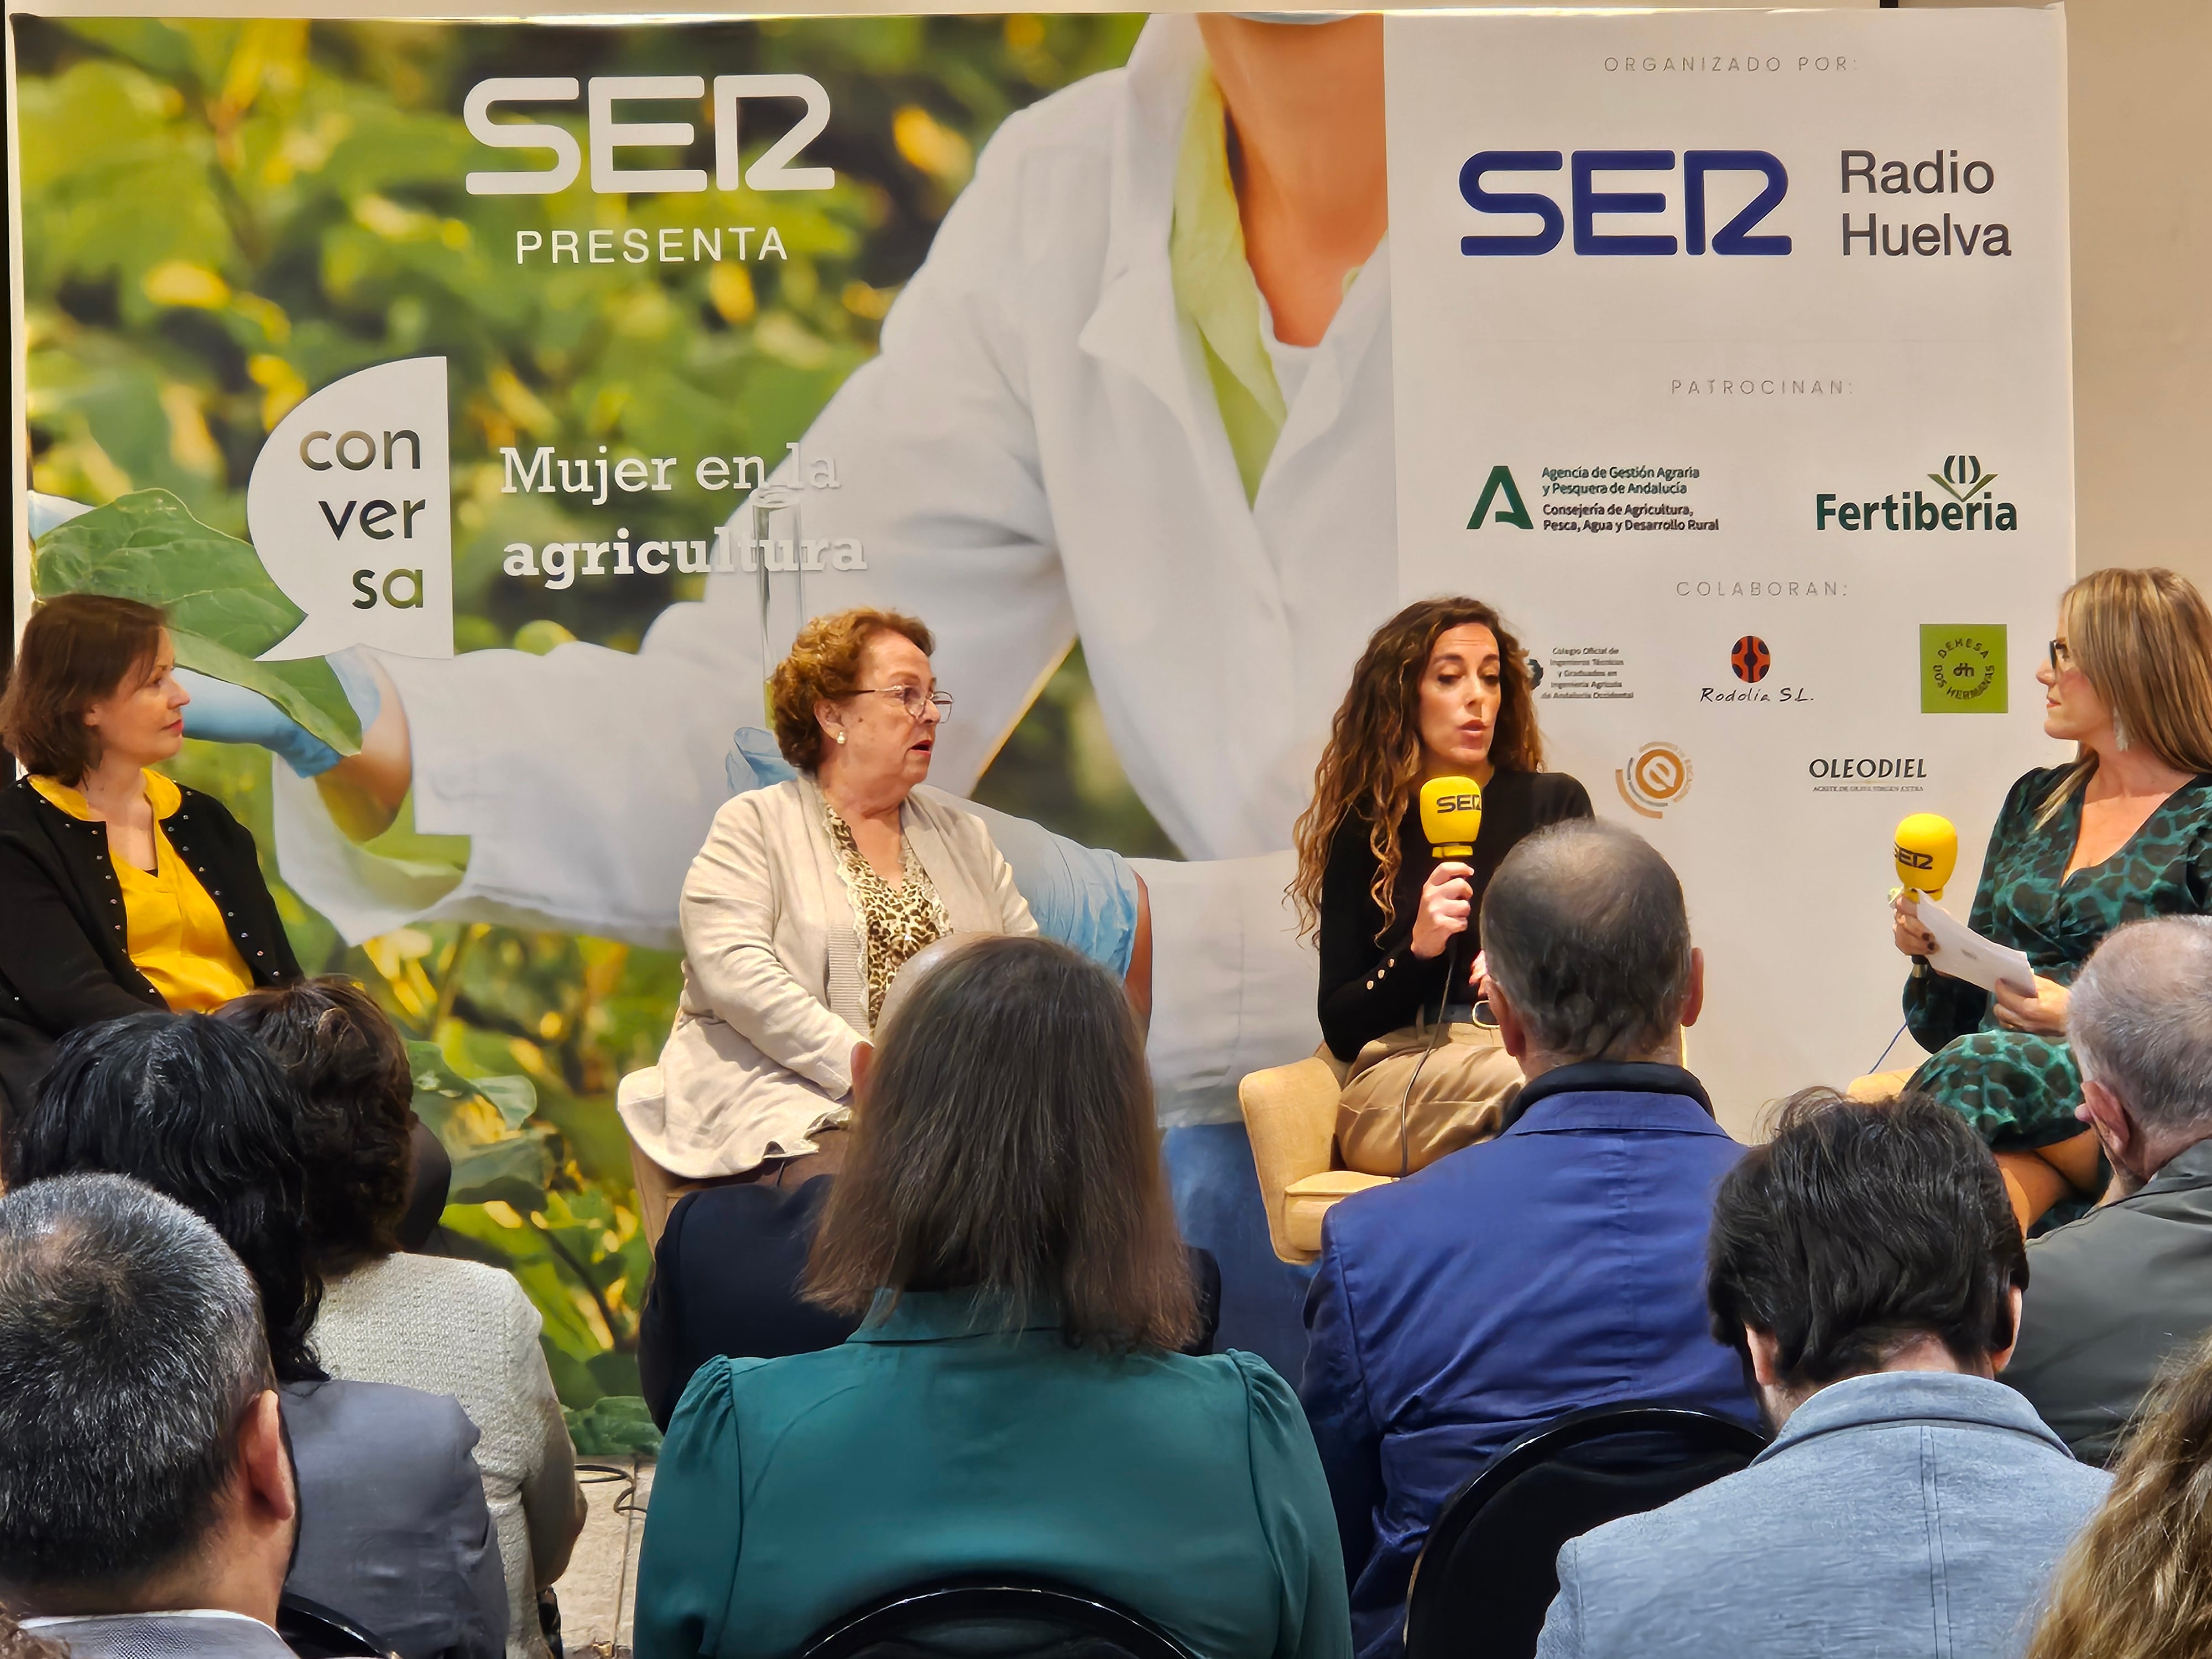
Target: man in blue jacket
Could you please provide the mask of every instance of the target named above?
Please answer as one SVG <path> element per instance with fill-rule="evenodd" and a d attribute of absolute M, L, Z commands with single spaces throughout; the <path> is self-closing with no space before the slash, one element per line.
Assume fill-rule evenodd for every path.
<path fill-rule="evenodd" d="M 1695 1406 L 1754 1423 L 1758 1413 L 1737 1356 L 1710 1334 L 1704 1286 L 1704 1255 L 1715 1187 L 1744 1151 L 1718 1126 L 1703 1087 L 1681 1066 L 1681 1030 L 1698 1015 L 1704 981 L 1678 878 L 1658 853 L 1630 831 L 1585 819 L 1554 825 L 1525 840 L 1500 864 L 1480 908 L 1487 994 L 1503 1042 L 1528 1080 L 1501 1135 L 1447 1157 L 1407 1180 L 1353 1196 L 1330 1211 L 1305 1315 L 1311 1341 L 1301 1393 L 1333 1491 L 1350 1579 L 1354 1644 L 1361 1659 L 1398 1654 L 1411 1570 L 1443 1503 L 1473 1472 L 1522 1434 L 1577 1408 L 1628 1401 Z"/>

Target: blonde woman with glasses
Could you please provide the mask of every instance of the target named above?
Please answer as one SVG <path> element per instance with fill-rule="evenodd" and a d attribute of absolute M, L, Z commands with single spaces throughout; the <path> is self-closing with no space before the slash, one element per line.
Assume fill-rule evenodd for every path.
<path fill-rule="evenodd" d="M 2033 994 L 2002 987 L 1995 994 L 1935 971 L 1927 962 L 1934 940 L 1909 908 L 1899 908 L 1894 941 L 1914 962 L 1903 1000 L 1911 1034 L 1931 1054 L 1908 1084 L 1965 1115 L 1996 1151 L 2024 1227 L 2059 1202 L 2094 1199 L 2106 1180 L 2095 1135 L 2075 1119 L 2082 1083 L 2064 1036 L 2069 985 L 2098 943 L 2122 922 L 2156 915 L 2212 913 L 2212 612 L 2193 584 L 2167 569 L 2100 570 L 2077 581 L 2061 599 L 2057 631 L 2036 677 L 2045 690 L 2044 732 L 2077 746 L 2071 763 L 2028 773 L 2014 785 L 1991 834 L 1969 921 L 1975 932 L 2025 952 L 2036 975 Z"/>

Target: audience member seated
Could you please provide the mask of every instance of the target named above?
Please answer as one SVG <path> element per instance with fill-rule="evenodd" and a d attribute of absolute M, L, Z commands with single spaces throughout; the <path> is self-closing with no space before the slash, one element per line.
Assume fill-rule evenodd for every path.
<path fill-rule="evenodd" d="M 2111 1490 L 2062 1563 L 2026 1659 L 2180 1659 L 2204 1654 L 2212 1622 L 2212 1509 L 2205 1501 L 2208 1462 L 2212 1460 L 2212 1341 L 2176 1358 L 2146 1397 L 2142 1417 L 2115 1467 Z"/>
<path fill-rule="evenodd" d="M 987 1571 L 1059 1581 L 1128 1605 L 1209 1659 L 1348 1656 L 1344 1583 L 1325 1484 L 1291 1390 L 1255 1357 L 1177 1354 L 1196 1323 L 1190 1275 L 1169 1201 L 1139 1028 L 1122 988 L 1103 969 L 1045 939 L 999 938 L 967 943 L 922 979 L 883 1023 L 844 1164 L 825 1203 L 808 1271 L 808 1294 L 866 1322 L 838 1349 L 767 1360 L 708 1359 L 687 1388 L 661 1452 L 639 1565 L 636 1641 L 639 1659 L 788 1656 L 829 1620 L 906 1587 Z"/>
<path fill-rule="evenodd" d="M 184 1206 L 118 1176 L 74 1176 L 13 1188 L 0 1199 L 0 1600 L 22 1617 L 30 1639 L 64 1644 L 71 1659 L 291 1659 L 273 1626 L 299 1523 L 299 1505 L 253 1281 L 213 1229 Z M 15 1656 L 5 1608 L 0 1608 L 0 1655 Z"/>
<path fill-rule="evenodd" d="M 2080 1116 L 2093 1127 L 2113 1172 L 2106 1205 L 2027 1246 L 2033 1279 L 2010 1380 L 2082 1459 L 2103 1464 L 2115 1456 L 2125 1428 L 2164 1362 L 2212 1330 L 2212 918 L 2173 916 L 2132 922 L 2109 934 L 2075 980 L 2067 1014 L 2067 1036 L 2084 1080 Z"/>
<path fill-rule="evenodd" d="M 934 638 L 921 621 L 896 612 L 854 609 L 807 623 L 770 682 L 777 744 L 797 776 L 734 795 L 721 809 L 685 880 L 680 904 L 686 957 L 680 1010 L 659 1062 L 661 1093 L 625 1104 L 643 1222 L 656 1245 L 674 1198 L 709 1181 L 753 1178 L 766 1164 L 816 1151 L 815 1132 L 847 1117 L 854 1053 L 871 1032 L 892 978 L 913 953 L 950 932 L 1035 934 L 1032 915 L 983 822 L 940 793 L 921 792 L 951 697 L 938 690 L 929 660 Z"/>
<path fill-rule="evenodd" d="M 1912 1093 L 1873 1106 L 1814 1090 L 1786 1104 L 1774 1140 L 1752 1150 L 1721 1187 L 1711 1227 L 1709 1294 L 1714 1334 L 1738 1348 L 1778 1437 L 1749 1467 L 1655 1511 L 1609 1523 L 1565 1546 L 1538 1659 L 1702 1659 L 1717 1655 L 1829 1656 L 1829 1659 L 2016 1654 L 2055 1565 L 2106 1489 L 2103 1474 L 2076 1462 L 2020 1395 L 1995 1380 L 2013 1346 L 2028 1270 L 2015 1218 L 1996 1159 L 1962 1117 Z"/>
<path fill-rule="evenodd" d="M 1484 1462 L 1522 1435 L 1582 1407 L 1630 1402 L 1694 1406 L 1753 1422 L 1757 1410 L 1732 1352 L 1712 1340 L 1705 1313 L 1702 1267 L 1713 1190 L 1743 1151 L 1717 1123 L 1703 1087 L 1681 1065 L 1681 1029 L 1699 1013 L 1703 972 L 1676 877 L 1658 854 L 1630 832 L 1583 819 L 1539 830 L 1505 856 L 1486 891 L 1480 915 L 1490 1000 L 1504 1044 L 1527 1077 L 1512 1120 L 1496 1139 L 1452 1152 L 1407 1180 L 1351 1196 L 1329 1212 L 1305 1316 L 1311 1339 L 1301 1393 L 1328 1473 L 1344 1544 L 1357 1650 L 1366 1659 L 1398 1653 L 1412 1568 L 1444 1499 Z"/>
<path fill-rule="evenodd" d="M 76 1172 L 109 1171 L 138 1179 L 204 1217 L 242 1261 L 255 1281 L 294 1461 L 302 1518 L 288 1588 L 352 1618 L 410 1659 L 498 1659 L 503 1651 L 507 1613 L 496 1540 L 472 1452 L 478 1433 L 452 1397 L 373 1382 L 328 1380 L 309 1342 L 322 1286 L 310 1261 L 298 1124 L 305 1108 L 275 1058 L 247 1033 L 204 1015 L 146 1012 L 81 1030 L 63 1040 L 29 1109 L 9 1120 L 4 1169 L 9 1186 Z"/>
<path fill-rule="evenodd" d="M 653 1420 L 665 1431 L 693 1374 L 714 1356 L 769 1358 L 837 1346 L 860 1326 L 862 1310 L 835 1311 L 807 1300 L 801 1292 L 805 1268 L 833 1175 L 842 1168 L 850 1139 L 847 1125 L 817 1130 L 815 1152 L 765 1164 L 754 1177 L 688 1192 L 672 1208 L 658 1247 L 640 1319 L 638 1355 L 643 1395 Z M 1210 1251 L 1188 1249 L 1200 1316 L 1198 1330 L 1183 1352 L 1210 1353 L 1218 1322 L 1221 1273 Z M 908 960 L 886 994 L 878 1022 L 884 1020 L 923 975 L 975 935 L 954 934 L 936 941 Z M 865 1085 L 869 1050 L 856 1056 L 855 1111 Z"/>
<path fill-rule="evenodd" d="M 297 979 L 300 971 L 261 872 L 252 837 L 217 801 L 149 769 L 179 752 L 187 694 L 174 677 L 175 655 L 161 611 L 128 599 L 70 593 L 39 604 L 26 624 L 0 708 L 0 738 L 28 773 L 0 792 L 0 1115 L 26 1108 L 60 1037 L 83 1026 L 149 1009 L 207 1011 L 251 988 Z"/>
<path fill-rule="evenodd" d="M 334 1378 L 393 1384 L 453 1395 L 481 1435 L 475 1454 L 498 1537 L 507 1586 L 509 1659 L 543 1659 L 547 1652 L 538 1612 L 538 1590 L 560 1577 L 585 1517 L 585 1498 L 575 1478 L 574 1449 L 538 1340 L 543 1322 L 510 1273 L 471 1261 L 398 1253 L 397 1227 L 409 1202 L 412 1080 L 404 1041 L 381 1009 L 356 982 L 336 977 L 252 994 L 228 1006 L 217 1017 L 252 1034 L 282 1061 L 302 1097 L 301 1139 L 310 1255 L 325 1285 L 312 1335 L 319 1359 Z"/>

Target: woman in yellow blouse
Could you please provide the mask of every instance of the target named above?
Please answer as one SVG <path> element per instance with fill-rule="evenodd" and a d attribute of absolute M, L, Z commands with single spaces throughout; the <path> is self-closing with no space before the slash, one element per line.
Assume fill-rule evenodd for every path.
<path fill-rule="evenodd" d="M 179 751 L 187 694 L 174 678 L 175 654 L 161 611 L 128 599 L 72 593 L 40 604 L 26 627 L 0 708 L 0 738 L 30 775 L 0 793 L 0 1092 L 11 1108 L 27 1102 L 57 1039 L 80 1026 L 152 1008 L 207 1012 L 252 988 L 295 981 L 301 974 L 258 866 L 253 837 L 216 800 L 149 769 Z"/>

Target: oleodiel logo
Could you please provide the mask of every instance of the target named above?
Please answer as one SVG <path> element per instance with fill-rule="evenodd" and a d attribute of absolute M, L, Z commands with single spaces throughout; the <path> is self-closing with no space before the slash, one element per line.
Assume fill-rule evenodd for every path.
<path fill-rule="evenodd" d="M 1625 803 L 1641 816 L 1655 819 L 1662 817 L 1666 809 L 1678 802 L 1688 792 L 1693 773 L 1685 752 L 1672 744 L 1656 742 L 1644 744 L 1623 768 L 1616 769 L 1616 786 Z"/>
<path fill-rule="evenodd" d="M 1838 492 L 1820 492 L 1815 495 L 1816 530 L 1915 532 L 2014 532 L 2019 525 L 2015 504 L 1994 497 L 1995 472 L 1984 472 L 1979 456 L 1960 453 L 1945 457 L 1941 470 L 1923 475 L 1942 493 L 1933 495 L 1917 487 L 1888 492 L 1878 499 L 1839 499 Z"/>

